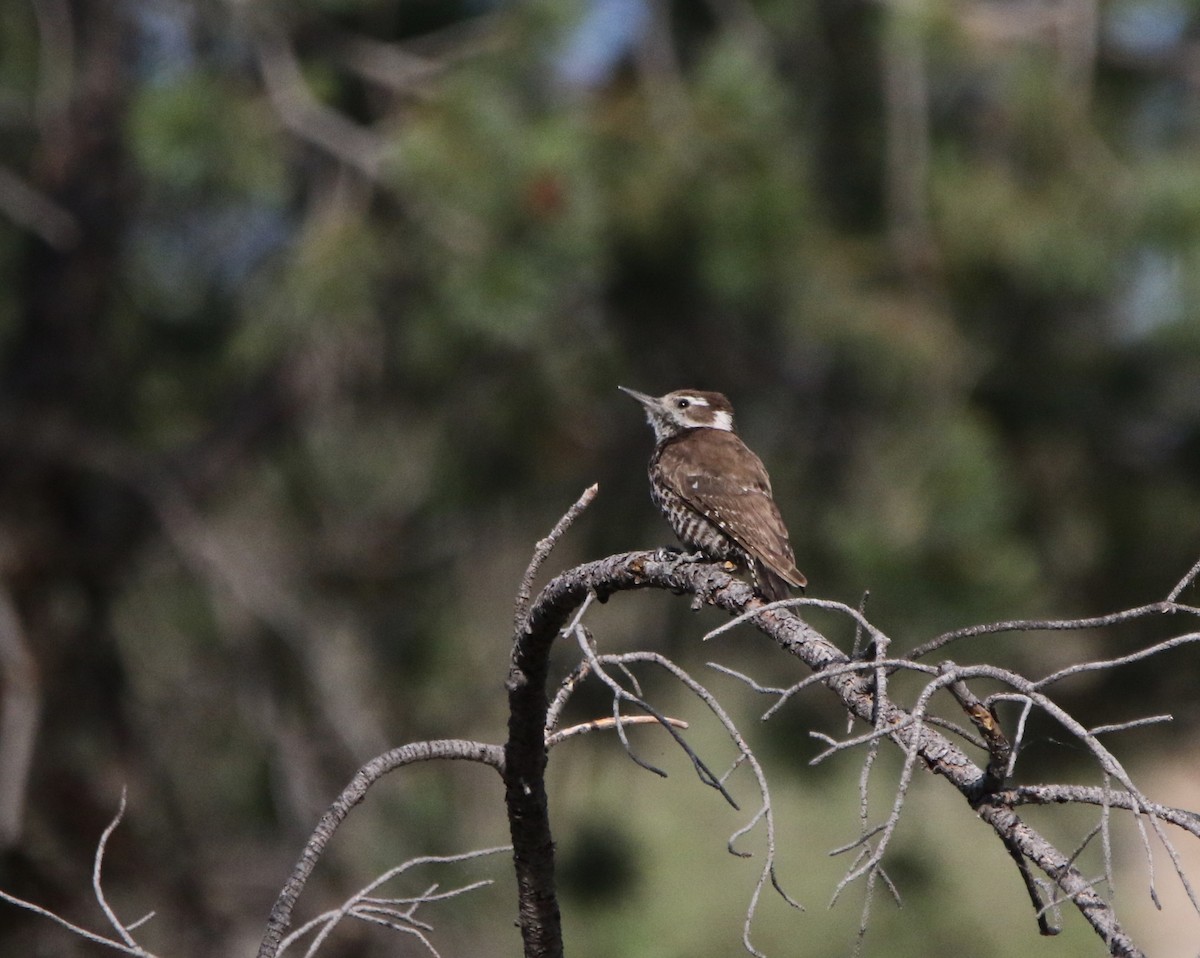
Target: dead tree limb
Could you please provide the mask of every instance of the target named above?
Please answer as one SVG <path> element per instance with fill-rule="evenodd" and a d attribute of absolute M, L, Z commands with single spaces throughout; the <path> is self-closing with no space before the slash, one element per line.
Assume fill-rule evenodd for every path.
<path fill-rule="evenodd" d="M 563 951 L 554 879 L 553 847 L 544 786 L 547 660 L 552 642 L 590 592 L 602 600 L 619 591 L 654 587 L 692 595 L 733 615 L 752 613 L 751 622 L 783 650 L 801 660 L 840 701 L 844 709 L 876 730 L 872 737 L 888 738 L 929 771 L 953 784 L 976 813 L 995 830 L 1007 849 L 1046 875 L 1087 920 L 1115 958 L 1141 958 L 1142 954 L 1119 922 L 1114 911 L 1070 859 L 1021 819 L 989 774 L 950 739 L 879 691 L 877 661 L 856 662 L 786 606 L 810 601 L 765 605 L 746 584 L 732 577 L 720 567 L 659 551 L 616 555 L 576 567 L 554 578 L 538 595 L 516 637 L 510 676 L 510 737 L 506 749 L 506 785 L 520 896 L 520 916 L 526 958 L 558 958 Z M 953 671 L 932 681 L 943 687 L 955 679 Z M 1149 811 L 1137 800 L 1135 809 L 1143 814 Z"/>
<path fill-rule="evenodd" d="M 330 839 L 350 810 L 364 798 L 369 788 L 381 777 L 391 771 L 418 762 L 437 760 L 467 760 L 488 765 L 503 772 L 503 755 L 498 746 L 471 741 L 451 739 L 420 742 L 400 747 L 377 757 L 363 766 L 322 817 L 271 911 L 266 930 L 258 952 L 259 958 L 274 958 L 278 954 L 283 937 L 291 923 L 293 909 L 298 898 Z"/>
<path fill-rule="evenodd" d="M 551 580 L 531 603 L 527 598 L 538 565 L 595 492 L 590 489 L 538 549 L 520 588 L 509 678 L 509 737 L 505 746 L 453 739 L 414 743 L 385 753 L 363 766 L 321 819 L 273 907 L 258 958 L 278 958 L 286 942 L 319 927 L 312 951 L 346 917 L 382 924 L 413 936 L 432 949 L 413 913 L 418 906 L 467 892 L 481 883 L 405 898 L 375 899 L 371 893 L 381 882 L 415 864 L 463 860 L 504 850 L 489 849 L 444 859 L 420 858 L 387 873 L 287 938 L 295 903 L 338 826 L 374 783 L 393 769 L 430 760 L 464 760 L 489 765 L 503 777 L 517 883 L 519 920 L 526 958 L 562 958 L 563 943 L 554 876 L 554 849 L 544 777 L 549 746 L 601 721 L 554 733 L 566 700 L 582 680 L 616 665 L 634 685 L 636 695 L 608 675 L 615 713 L 605 724 L 624 737 L 624 725 L 638 719 L 622 714 L 618 702 L 629 701 L 667 729 L 692 759 L 702 780 L 725 793 L 723 776 L 715 776 L 679 735 L 680 722 L 668 718 L 642 697 L 629 666 L 636 662 L 662 666 L 700 697 L 725 724 L 740 752 L 732 768 L 749 763 L 759 784 L 763 807 L 731 839 L 731 845 L 762 819 L 766 822 L 768 855 L 747 914 L 744 943 L 751 954 L 750 926 L 758 896 L 768 879 L 775 887 L 773 824 L 765 777 L 748 746 L 710 693 L 658 652 L 599 655 L 581 619 L 591 599 L 605 600 L 618 591 L 652 588 L 690 595 L 733 616 L 730 623 L 709 633 L 710 638 L 738 623 L 751 624 L 812 672 L 788 688 L 767 688 L 728 668 L 714 667 L 777 699 L 764 719 L 804 688 L 821 685 L 834 694 L 843 710 L 870 730 L 839 739 L 818 735 L 828 746 L 813 762 L 864 745 L 869 753 L 860 778 L 860 836 L 837 851 L 857 853 L 837 891 L 860 877 L 866 881 L 863 931 L 874 882 L 888 880 L 881 863 L 913 776 L 922 768 L 949 781 L 975 813 L 993 828 L 1020 872 L 1044 935 L 1057 932 L 1057 905 L 1068 901 L 1086 919 L 1115 958 L 1144 958 L 1096 886 L 1111 881 L 1110 810 L 1129 811 L 1150 857 L 1152 835 L 1161 841 L 1198 912 L 1200 905 L 1162 823 L 1200 837 L 1200 814 L 1150 802 L 1099 736 L 1170 720 L 1166 714 L 1088 728 L 1050 699 L 1044 690 L 1067 675 L 1117 667 L 1199 642 L 1200 632 L 1182 634 L 1119 658 L 1081 663 L 1034 680 L 994 665 L 923 664 L 909 657 L 886 656 L 890 640 L 853 608 L 828 600 L 802 599 L 766 604 L 722 566 L 659 550 L 616 555 L 572 568 Z M 1008 784 L 1028 713 L 1035 708 L 1056 721 L 1085 746 L 1104 774 L 1103 787 Z M 1021 819 L 1021 805 L 1066 803 L 1099 806 L 1101 820 L 1072 852 L 1065 854 Z M 904 753 L 904 768 L 887 821 L 871 825 L 865 812 L 868 780 L 877 750 L 889 740 Z M 77 935 L 133 955 L 146 955 L 130 933 L 143 922 L 121 923 L 100 888 L 100 863 L 117 815 L 98 845 L 94 879 L 98 901 L 120 938 L 109 939 L 81 929 L 41 907 L 0 892 L 0 898 L 53 919 Z M 1200 610 L 1174 603 L 1179 589 L 1165 603 L 1076 622 L 1002 623 L 949 633 L 918 651 L 1000 629 L 1078 628 L 1083 621 L 1111 624 L 1165 612 L 1200 616 Z M 870 655 L 850 657 L 795 613 L 806 605 L 845 615 L 870 637 Z M 574 635 L 585 657 L 565 680 L 551 708 L 547 693 L 550 648 L 563 632 Z M 953 694 L 979 730 L 979 737 L 927 713 L 931 700 L 941 690 Z M 927 681 L 911 706 L 901 706 L 890 695 L 888 677 L 902 671 Z M 1075 862 L 1098 835 L 1106 866 L 1100 879 L 1088 880 Z M 993 705 L 1014 700 L 1024 707 L 1014 736 L 1002 733 Z M 1004 689 L 979 700 L 967 682 L 996 682 Z M 984 769 L 942 730 L 986 753 Z"/>

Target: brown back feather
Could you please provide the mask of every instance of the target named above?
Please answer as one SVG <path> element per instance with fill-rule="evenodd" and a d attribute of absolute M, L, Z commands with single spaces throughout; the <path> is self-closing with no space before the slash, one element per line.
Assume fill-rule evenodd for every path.
<path fill-rule="evenodd" d="M 795 587 L 803 587 L 807 582 L 796 566 L 786 527 L 772 495 L 769 477 L 760 459 L 734 433 L 721 430 L 703 429 L 684 433 L 661 449 L 657 464 L 664 482 L 690 505 L 713 522 L 751 557 L 772 573 Z M 695 448 L 702 443 L 702 452 Z"/>

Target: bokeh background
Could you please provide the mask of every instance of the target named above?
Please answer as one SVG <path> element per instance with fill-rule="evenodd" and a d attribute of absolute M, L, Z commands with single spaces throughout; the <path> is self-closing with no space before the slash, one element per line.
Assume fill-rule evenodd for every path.
<path fill-rule="evenodd" d="M 902 648 L 959 625 L 999 618 L 1102 613 L 1163 598 L 1200 554 L 1200 10 L 1188 0 L 573 0 L 290 0 L 10 0 L 0 6 L 0 621 L 5 739 L 0 885 L 94 927 L 90 856 L 126 785 L 130 809 L 108 852 L 105 885 L 123 917 L 158 910 L 141 937 L 162 956 L 251 955 L 273 898 L 317 817 L 362 761 L 392 745 L 433 736 L 502 740 L 512 598 L 533 545 L 591 482 L 601 493 L 550 559 L 549 567 L 672 541 L 646 494 L 650 431 L 617 384 L 657 393 L 688 385 L 731 395 L 743 434 L 768 464 L 812 596 L 860 602 Z M 550 768 L 569 953 L 581 956 L 738 955 L 742 917 L 761 861 L 730 858 L 724 842 L 756 806 L 750 783 L 735 777 L 742 814 L 701 785 L 658 732 L 634 741 L 673 774 L 665 782 L 634 767 L 612 738 L 592 737 L 556 749 Z M 593 618 L 602 648 L 667 651 L 722 697 L 764 756 L 781 820 L 780 876 L 806 913 L 765 895 L 754 941 L 770 955 L 848 955 L 860 917 L 861 886 L 825 908 L 846 862 L 825 854 L 857 834 L 857 756 L 810 767 L 813 730 L 844 732 L 843 720 L 817 691 L 762 727 L 763 700 L 705 667 L 711 658 L 782 685 L 798 676 L 749 631 L 699 645 L 718 617 L 668 595 L 617 596 Z M 990 835 L 940 783 L 919 781 L 889 861 L 906 908 L 876 899 L 864 954 L 1099 955 L 1102 946 L 1073 914 L 1059 939 L 1040 940 L 1018 877 Z M 489 770 L 417 769 L 380 785 L 340 835 L 301 903 L 310 915 L 412 854 L 457 852 L 506 841 L 499 783 Z M 1186 650 L 1120 673 L 1072 682 L 1062 700 L 1090 724 L 1170 711 L 1177 721 L 1113 740 L 1153 798 L 1198 806 L 1196 654 Z M 493 876 L 496 886 L 429 913 L 442 954 L 518 955 L 511 877 L 503 861 L 425 872 L 405 889 Z M 1192 957 L 1199 932 L 1161 855 L 1156 879 L 1167 909 L 1153 911 L 1136 834 L 1118 828 L 1119 904 L 1152 954 Z M 1136 648 L 1178 622 L 1093 633 L 987 639 L 953 654 L 1034 671 Z M 96 954 L 40 918 L 0 907 L 0 953 L 25 956 Z M 1026 781 L 1099 780 L 1060 732 L 1034 726 L 1021 773 Z M 423 953 L 380 930 L 344 928 L 324 952 L 344 957 Z M 1070 850 L 1095 818 L 1056 811 L 1031 818 Z M 898 765 L 881 758 L 873 815 L 885 814 Z M 649 684 L 670 709 L 701 718 L 666 682 Z M 694 733 L 720 766 L 729 749 L 700 721 Z M 608 711 L 599 694 L 580 697 L 577 719 Z M 852 641 L 844 620 L 819 618 L 835 640 Z"/>

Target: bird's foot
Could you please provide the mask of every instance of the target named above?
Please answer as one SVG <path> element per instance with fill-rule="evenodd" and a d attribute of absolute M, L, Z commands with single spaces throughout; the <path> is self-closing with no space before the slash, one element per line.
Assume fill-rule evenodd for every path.
<path fill-rule="evenodd" d="M 664 546 L 657 549 L 657 558 L 661 561 L 672 561 L 690 563 L 707 562 L 712 560 L 702 552 L 689 553 L 685 553 L 681 548 L 673 546 Z"/>

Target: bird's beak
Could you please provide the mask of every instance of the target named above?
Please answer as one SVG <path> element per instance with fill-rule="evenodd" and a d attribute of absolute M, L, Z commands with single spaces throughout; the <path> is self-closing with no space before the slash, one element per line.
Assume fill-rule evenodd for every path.
<path fill-rule="evenodd" d="M 637 401 L 650 410 L 659 408 L 659 399 L 619 385 L 618 389 Z"/>

